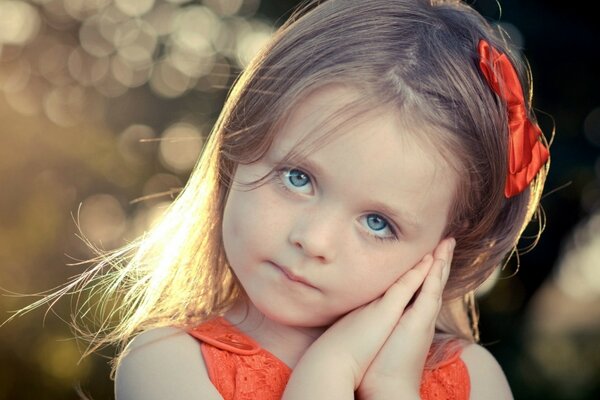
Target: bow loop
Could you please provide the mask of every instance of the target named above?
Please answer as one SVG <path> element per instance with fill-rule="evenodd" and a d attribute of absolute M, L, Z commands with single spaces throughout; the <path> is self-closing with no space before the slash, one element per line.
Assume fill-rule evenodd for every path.
<path fill-rule="evenodd" d="M 497 95 L 506 103 L 509 133 L 509 146 L 508 150 L 509 158 L 509 168 L 505 188 L 505 196 L 509 198 L 518 194 L 524 190 L 534 178 L 537 173 L 549 158 L 549 151 L 539 139 L 542 135 L 540 128 L 529 119 L 522 88 L 517 72 L 506 54 L 500 52 L 494 48 L 486 41 L 481 39 L 478 47 L 480 59 L 479 66 L 487 82 Z"/>

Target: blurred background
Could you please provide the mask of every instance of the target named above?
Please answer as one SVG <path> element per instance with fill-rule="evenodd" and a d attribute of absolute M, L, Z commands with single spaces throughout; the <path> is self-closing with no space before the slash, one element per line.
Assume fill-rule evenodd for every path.
<path fill-rule="evenodd" d="M 92 256 L 80 237 L 82 232 L 97 247 L 110 250 L 142 233 L 184 185 L 234 78 L 289 14 L 297 1 L 253 0 L 58 0 L 0 1 L 0 288 L 0 323 L 33 299 L 10 296 L 8 291 L 33 294 L 55 287 L 82 270 L 82 266 L 66 265 Z M 495 24 L 500 24 L 529 61 L 534 79 L 534 103 L 540 124 L 548 137 L 555 128 L 551 170 L 542 204 L 546 212 L 546 229 L 536 249 L 520 257 L 520 269 L 515 259 L 479 293 L 482 343 L 495 355 L 505 371 L 517 399 L 600 399 L 600 133 L 599 26 L 594 15 L 577 2 L 530 0 L 502 0 L 502 11 L 494 0 L 479 0 L 472 5 Z M 108 362 L 111 350 L 79 360 L 82 350 L 65 322 L 50 312 L 44 320 L 45 309 L 39 309 L 0 327 L 0 399 L 75 399 L 77 386 L 97 399 L 113 398 Z M 69 318 L 70 305 L 67 299 L 54 306 L 59 316 Z M 532 243 L 525 238 L 520 247 Z"/>

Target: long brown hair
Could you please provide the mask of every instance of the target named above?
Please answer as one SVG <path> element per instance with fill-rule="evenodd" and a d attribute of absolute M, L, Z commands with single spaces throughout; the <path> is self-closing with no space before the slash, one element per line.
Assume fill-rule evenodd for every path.
<path fill-rule="evenodd" d="M 509 200 L 502 194 L 507 171 L 507 108 L 485 82 L 478 68 L 477 42 L 482 38 L 508 55 L 521 75 L 527 97 L 530 93 L 526 68 L 495 29 L 473 9 L 459 1 L 397 0 L 315 0 L 305 2 L 275 34 L 271 41 L 253 60 L 234 84 L 198 163 L 184 189 L 153 228 L 134 242 L 108 254 L 99 253 L 95 266 L 54 296 L 74 290 L 100 293 L 103 306 L 99 329 L 92 330 L 93 349 L 108 343 L 125 343 L 137 333 L 155 327 L 168 325 L 189 326 L 226 311 L 243 292 L 228 267 L 221 239 L 222 213 L 237 164 L 255 162 L 266 152 L 294 105 L 312 90 L 333 83 L 354 86 L 362 97 L 348 106 L 355 115 L 375 107 L 393 105 L 411 125 L 421 127 L 415 133 L 434 145 L 461 177 L 445 233 L 457 239 L 451 274 L 444 293 L 444 305 L 439 318 L 436 344 L 457 337 L 473 342 L 477 339 L 476 314 L 467 315 L 467 304 L 472 308 L 472 292 L 512 253 L 523 230 L 537 210 L 547 168 L 542 169 L 530 187 Z M 297 151 L 307 153 L 308 147 Z"/>

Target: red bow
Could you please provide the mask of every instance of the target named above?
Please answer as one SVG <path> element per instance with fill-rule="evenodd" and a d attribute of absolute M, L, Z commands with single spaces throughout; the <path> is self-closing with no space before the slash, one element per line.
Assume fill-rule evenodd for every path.
<path fill-rule="evenodd" d="M 549 151 L 539 139 L 542 134 L 540 128 L 529 120 L 522 89 L 516 70 L 507 56 L 494 48 L 486 41 L 481 39 L 478 46 L 480 58 L 480 68 L 491 87 L 507 104 L 509 127 L 509 169 L 505 186 L 505 197 L 509 198 L 520 193 L 526 188 L 549 158 Z"/>

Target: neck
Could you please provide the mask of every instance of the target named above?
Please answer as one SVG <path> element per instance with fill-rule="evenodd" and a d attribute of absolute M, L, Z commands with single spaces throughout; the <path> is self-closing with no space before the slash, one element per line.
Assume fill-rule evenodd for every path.
<path fill-rule="evenodd" d="M 241 331 L 246 334 L 259 343 L 261 347 L 273 354 L 291 368 L 293 368 L 310 345 L 324 332 L 325 328 L 321 327 L 300 327 L 285 325 L 270 319 L 253 306 L 251 302 L 245 299 L 240 299 L 225 315 L 226 319 L 233 324 Z"/>

